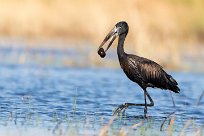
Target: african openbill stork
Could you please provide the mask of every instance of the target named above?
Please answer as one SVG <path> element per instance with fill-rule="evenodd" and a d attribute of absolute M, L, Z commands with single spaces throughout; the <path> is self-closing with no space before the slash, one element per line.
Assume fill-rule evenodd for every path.
<path fill-rule="evenodd" d="M 121 67 L 128 78 L 139 85 L 143 90 L 144 92 L 144 99 L 145 103 L 143 104 L 129 103 L 125 103 L 121 105 L 115 110 L 114 114 L 116 114 L 124 110 L 130 106 L 144 106 L 144 116 L 146 117 L 147 110 L 147 106 L 150 107 L 154 106 L 154 104 L 153 100 L 148 93 L 146 89 L 148 87 L 155 87 L 167 90 L 167 89 L 172 91 L 178 94 L 180 90 L 176 81 L 173 77 L 165 72 L 160 65 L 153 61 L 136 55 L 128 54 L 124 52 L 124 42 L 127 35 L 129 29 L 128 25 L 125 21 L 121 21 L 116 24 L 114 28 L 110 31 L 101 44 L 98 49 L 98 54 L 103 58 L 105 57 L 106 53 L 105 53 L 110 47 L 113 42 L 116 38 L 117 36 L 119 37 L 118 41 L 117 50 L 118 57 L 120 64 Z M 103 45 L 112 37 L 111 41 L 110 42 L 105 51 L 104 52 Z M 148 105 L 146 101 L 146 95 L 150 101 Z"/>

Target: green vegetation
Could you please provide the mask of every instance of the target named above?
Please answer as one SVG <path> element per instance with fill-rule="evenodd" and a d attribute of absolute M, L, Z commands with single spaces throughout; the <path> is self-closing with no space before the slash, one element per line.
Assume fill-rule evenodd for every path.
<path fill-rule="evenodd" d="M 162 130 L 159 130 L 158 124 L 155 124 L 154 120 L 150 117 L 146 119 L 140 118 L 135 118 L 133 125 L 126 124 L 129 120 L 125 112 L 116 116 L 112 116 L 105 124 L 102 118 L 104 117 L 97 117 L 97 115 L 88 115 L 84 117 L 77 115 L 77 110 L 71 114 L 67 113 L 60 117 L 58 113 L 54 112 L 50 122 L 44 122 L 39 115 L 34 109 L 29 97 L 22 97 L 22 102 L 25 106 L 26 110 L 21 108 L 21 111 L 26 111 L 19 113 L 25 117 L 25 120 L 18 119 L 17 111 L 10 112 L 8 119 L 4 119 L 4 126 L 0 128 L 2 135 L 9 136 L 14 134 L 23 136 L 26 135 L 30 135 L 34 133 L 40 136 L 42 135 L 55 136 L 79 135 L 83 134 L 104 136 L 109 135 L 115 135 L 119 136 L 134 135 L 142 136 L 147 135 L 152 135 L 156 136 L 165 135 L 171 136 L 176 135 L 184 136 L 185 135 L 192 135 L 201 136 L 203 128 L 195 125 L 193 119 L 187 120 L 185 124 L 181 128 L 177 128 L 177 126 L 175 123 L 176 117 L 173 113 L 167 116 L 166 121 L 160 123 L 159 126 L 162 125 Z M 93 121 L 92 119 L 97 119 L 95 118 L 100 118 L 100 122 Z M 15 124 L 15 119 L 17 121 Z M 84 118 L 84 122 L 82 118 Z"/>

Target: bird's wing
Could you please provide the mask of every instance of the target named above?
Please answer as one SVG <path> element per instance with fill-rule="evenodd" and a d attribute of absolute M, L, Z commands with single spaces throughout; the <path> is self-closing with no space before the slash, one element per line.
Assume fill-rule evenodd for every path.
<path fill-rule="evenodd" d="M 150 60 L 144 60 L 140 62 L 140 65 L 138 65 L 138 68 L 140 72 L 145 79 L 145 81 L 149 82 L 147 83 L 153 83 L 151 84 L 157 83 L 158 85 L 158 82 L 165 82 L 167 80 L 166 76 L 166 72 L 163 70 L 161 66 L 154 62 Z"/>
<path fill-rule="evenodd" d="M 128 59 L 130 69 L 130 73 L 134 73 L 133 75 L 129 77 L 129 78 L 138 83 L 141 83 L 147 87 L 157 87 L 163 89 L 168 89 L 173 91 L 177 93 L 180 91 L 179 87 L 177 86 L 178 84 L 174 78 L 173 80 L 173 77 L 165 72 L 160 65 L 153 61 L 148 59 L 132 55 L 130 55 Z"/>
<path fill-rule="evenodd" d="M 168 81 L 167 75 L 168 75 L 162 68 L 160 65 L 155 62 L 148 59 L 144 58 L 137 59 L 137 61 L 133 61 L 134 60 L 136 59 L 131 58 L 128 60 L 133 62 L 131 63 L 136 63 L 134 64 L 135 68 L 133 68 L 139 72 L 138 75 L 138 77 L 142 78 L 143 81 L 147 84 L 151 84 L 156 87 L 158 87 L 166 84 Z"/>

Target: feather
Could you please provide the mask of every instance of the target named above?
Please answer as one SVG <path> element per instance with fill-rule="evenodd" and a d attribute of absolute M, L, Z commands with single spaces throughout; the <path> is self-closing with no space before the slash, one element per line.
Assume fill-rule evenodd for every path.
<path fill-rule="evenodd" d="M 128 54 L 125 60 L 120 60 L 122 69 L 123 69 L 128 78 L 134 82 L 138 83 L 142 88 L 151 87 L 155 87 L 163 89 L 168 89 L 176 93 L 178 93 L 180 90 L 177 85 L 179 85 L 178 84 L 174 78 L 170 75 L 166 73 L 160 65 L 153 61 L 145 58 L 134 55 Z"/>

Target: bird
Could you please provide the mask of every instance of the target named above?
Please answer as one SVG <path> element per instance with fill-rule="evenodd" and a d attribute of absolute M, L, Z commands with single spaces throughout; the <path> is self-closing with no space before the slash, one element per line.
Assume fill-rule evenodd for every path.
<path fill-rule="evenodd" d="M 179 93 L 180 89 L 176 80 L 163 69 L 160 65 L 153 61 L 149 59 L 135 55 L 126 53 L 124 50 L 124 42 L 129 30 L 129 27 L 126 21 L 121 21 L 117 23 L 116 24 L 113 29 L 109 32 L 103 41 L 98 48 L 98 53 L 103 59 L 106 55 L 106 53 L 116 38 L 118 37 L 117 53 L 120 65 L 127 77 L 132 81 L 136 83 L 141 87 L 144 92 L 144 103 L 139 104 L 133 103 L 125 103 L 118 106 L 115 111 L 114 114 L 115 115 L 126 109 L 130 106 L 144 106 L 144 117 L 146 117 L 147 111 L 147 107 L 152 107 L 154 106 L 154 102 L 153 100 L 147 91 L 147 87 L 158 88 L 172 91 L 175 93 Z M 109 39 L 111 39 L 110 42 L 105 50 L 102 48 Z M 147 103 L 146 97 L 149 99 L 150 103 Z"/>

